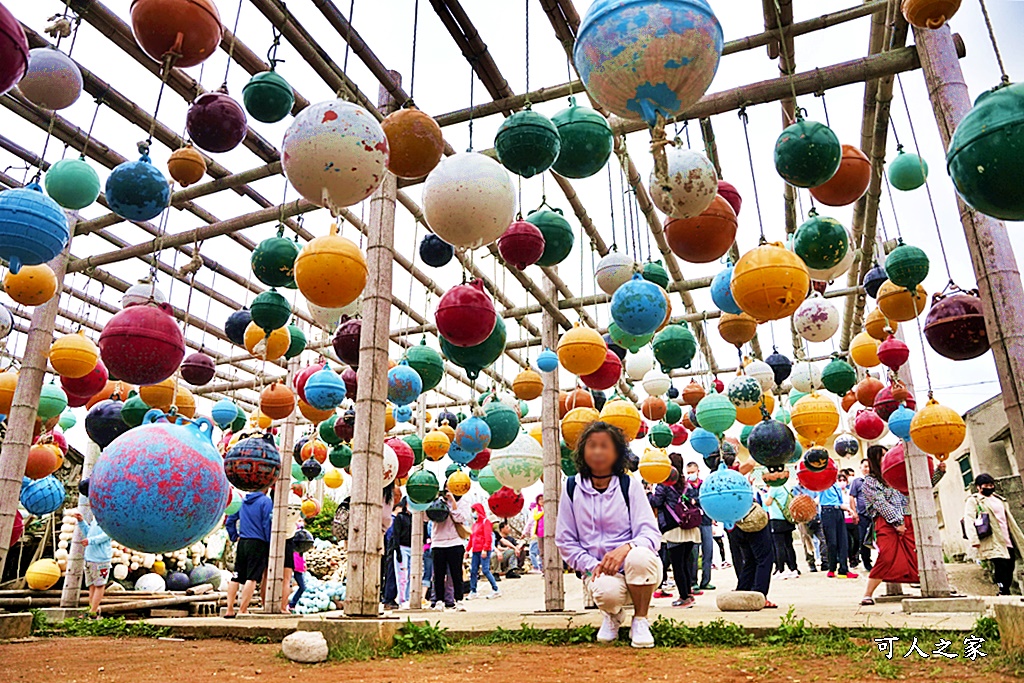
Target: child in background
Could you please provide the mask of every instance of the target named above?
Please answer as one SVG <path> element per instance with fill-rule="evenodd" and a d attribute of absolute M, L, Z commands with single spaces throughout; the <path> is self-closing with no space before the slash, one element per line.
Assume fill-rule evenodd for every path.
<path fill-rule="evenodd" d="M 293 553 L 293 571 L 292 576 L 297 584 L 297 588 L 294 594 L 291 598 L 288 604 L 288 609 L 284 612 L 289 613 L 295 608 L 299 601 L 305 590 L 305 581 L 306 565 L 303 554 L 296 549 Z"/>
<path fill-rule="evenodd" d="M 472 529 L 468 548 L 471 553 L 470 590 L 467 599 L 473 599 L 477 597 L 477 587 L 480 570 L 490 584 L 492 591 L 487 597 L 491 599 L 500 597 L 501 593 L 492 572 L 490 559 L 493 546 L 493 527 L 487 516 L 484 506 L 480 502 L 471 506 L 477 517 Z"/>
<path fill-rule="evenodd" d="M 85 581 L 89 591 L 89 610 L 91 616 L 98 616 L 101 602 L 103 598 L 110 574 L 113 549 L 111 539 L 100 527 L 94 518 L 91 524 L 86 524 L 81 513 L 77 512 L 73 514 L 83 537 L 81 542 L 85 549 Z"/>

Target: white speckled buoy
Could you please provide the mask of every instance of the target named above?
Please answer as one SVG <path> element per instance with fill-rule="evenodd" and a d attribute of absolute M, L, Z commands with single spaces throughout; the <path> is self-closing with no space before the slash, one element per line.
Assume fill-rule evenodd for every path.
<path fill-rule="evenodd" d="M 707 156 L 700 152 L 672 145 L 665 148 L 668 174 L 665 178 L 658 178 L 656 172 L 652 171 L 650 178 L 651 197 L 657 207 L 670 217 L 682 219 L 696 217 L 709 207 L 717 194 L 718 186 L 718 176 L 714 166 Z"/>
<path fill-rule="evenodd" d="M 79 68 L 69 56 L 53 48 L 43 47 L 30 50 L 28 68 L 18 85 L 23 95 L 31 102 L 45 109 L 56 110 L 67 108 L 77 101 L 83 89 L 83 79 Z"/>
<path fill-rule="evenodd" d="M 501 236 L 511 223 L 515 215 L 516 204 L 514 188 L 508 173 L 497 161 L 480 153 L 468 152 L 444 158 L 425 180 L 422 198 L 424 213 L 430 228 L 444 241 L 456 247 L 477 248 L 491 243 Z"/>

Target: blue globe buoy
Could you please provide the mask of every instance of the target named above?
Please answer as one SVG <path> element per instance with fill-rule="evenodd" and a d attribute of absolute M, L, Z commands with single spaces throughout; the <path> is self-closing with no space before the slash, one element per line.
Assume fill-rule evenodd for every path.
<path fill-rule="evenodd" d="M 474 455 L 487 448 L 491 440 L 491 432 L 490 427 L 484 419 L 475 416 L 471 416 L 456 426 L 454 444 L 460 449 Z"/>
<path fill-rule="evenodd" d="M 611 301 L 611 316 L 620 329 L 631 335 L 644 335 L 653 333 L 665 320 L 668 310 L 668 299 L 663 289 L 656 284 L 643 279 L 638 272 L 631 279 L 616 290 Z"/>
<path fill-rule="evenodd" d="M 20 498 L 21 505 L 32 515 L 41 516 L 54 512 L 62 506 L 65 500 L 65 488 L 52 474 L 37 480 L 32 480 L 27 477 L 23 477 Z"/>
<path fill-rule="evenodd" d="M 701 486 L 700 506 L 708 516 L 728 527 L 732 526 L 749 512 L 754 501 L 753 490 L 743 475 L 720 464 L 717 469 L 708 476 Z"/>
<path fill-rule="evenodd" d="M 399 406 L 404 406 L 416 401 L 422 391 L 422 380 L 419 374 L 409 365 L 407 361 L 403 360 L 388 372 L 388 400 Z"/>
<path fill-rule="evenodd" d="M 331 410 L 340 405 L 347 395 L 347 389 L 344 382 L 339 375 L 326 367 L 312 374 L 306 382 L 303 392 L 309 405 L 318 410 Z"/>
<path fill-rule="evenodd" d="M 733 270 L 733 264 L 729 263 L 726 268 L 718 273 L 713 279 L 710 288 L 713 302 L 722 312 L 737 315 L 742 312 L 740 308 L 735 302 L 732 295 L 730 287 Z"/>
<path fill-rule="evenodd" d="M 8 262 L 11 273 L 18 273 L 22 265 L 39 265 L 47 262 L 59 255 L 70 239 L 70 231 L 64 211 L 54 200 L 46 196 L 39 185 L 34 182 L 22 188 L 12 189 L 0 194 L 0 258 Z"/>
<path fill-rule="evenodd" d="M 402 405 L 404 406 L 399 406 L 394 409 L 392 414 L 396 421 L 400 423 L 406 423 L 412 420 L 412 407 L 408 405 Z"/>
<path fill-rule="evenodd" d="M 227 399 L 223 399 L 215 403 L 211 410 L 211 416 L 215 424 L 223 430 L 230 426 L 237 416 L 238 412 L 237 406 L 231 401 Z"/>
<path fill-rule="evenodd" d="M 904 405 L 900 405 L 889 417 L 888 424 L 890 431 L 899 438 L 905 441 L 910 438 L 910 426 L 912 421 L 915 416 L 915 411 Z"/>
<path fill-rule="evenodd" d="M 168 206 L 170 198 L 170 187 L 164 175 L 152 164 L 148 154 L 143 154 L 138 161 L 126 161 L 115 167 L 108 177 L 105 187 L 106 200 L 111 210 L 125 219 L 137 221 L 147 221 L 156 217 Z"/>
<path fill-rule="evenodd" d="M 448 451 L 448 455 L 455 464 L 460 465 L 465 465 L 472 461 L 476 455 L 475 453 L 471 453 L 459 447 L 458 443 L 452 442 Z"/>
<path fill-rule="evenodd" d="M 542 372 L 550 372 L 555 371 L 558 367 L 559 363 L 557 354 L 549 349 L 547 348 L 539 354 L 536 363 L 537 368 Z"/>
<path fill-rule="evenodd" d="M 719 445 L 718 438 L 708 430 L 698 427 L 691 434 L 689 438 L 689 442 L 692 448 L 704 457 L 718 451 Z"/>

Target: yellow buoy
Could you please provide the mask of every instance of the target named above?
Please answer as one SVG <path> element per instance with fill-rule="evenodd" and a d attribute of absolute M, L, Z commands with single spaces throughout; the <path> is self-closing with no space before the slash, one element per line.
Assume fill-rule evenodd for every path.
<path fill-rule="evenodd" d="M 640 413 L 632 403 L 624 399 L 608 400 L 600 413 L 600 419 L 619 428 L 623 433 L 627 441 L 631 441 L 635 439 L 640 428 L 641 420 Z"/>
<path fill-rule="evenodd" d="M 291 343 L 291 337 L 287 327 L 275 329 L 268 335 L 258 326 L 251 321 L 244 332 L 244 344 L 247 350 L 256 357 L 263 360 L 274 361 L 284 356 Z"/>
<path fill-rule="evenodd" d="M 791 410 L 791 424 L 798 434 L 813 444 L 824 443 L 839 425 L 839 411 L 832 400 L 814 391 L 798 400 Z"/>
<path fill-rule="evenodd" d="M 885 341 L 890 332 L 886 328 L 890 328 L 893 334 L 898 328 L 898 323 L 887 319 L 880 309 L 876 307 L 867 316 L 864 323 L 865 331 L 873 338 L 880 342 Z"/>
<path fill-rule="evenodd" d="M 340 469 L 330 469 L 323 475 L 323 482 L 326 487 L 333 489 L 340 487 L 344 481 L 344 477 Z"/>
<path fill-rule="evenodd" d="M 196 405 L 195 398 L 191 391 L 186 387 L 182 385 L 178 385 L 174 403 L 177 413 L 185 417 L 190 418 L 194 417 L 196 410 Z"/>
<path fill-rule="evenodd" d="M 466 472 L 460 469 L 452 473 L 447 480 L 447 488 L 449 492 L 456 496 L 462 496 L 468 493 L 472 484 L 470 477 Z"/>
<path fill-rule="evenodd" d="M 438 430 L 445 434 L 449 440 L 449 443 L 453 442 L 455 438 L 455 429 L 449 425 L 448 421 L 446 419 L 438 428 Z"/>
<path fill-rule="evenodd" d="M 52 269 L 45 264 L 30 266 L 22 266 L 17 275 L 8 271 L 3 280 L 4 291 L 16 302 L 26 306 L 37 306 L 49 301 L 57 292 L 57 279 Z"/>
<path fill-rule="evenodd" d="M 533 370 L 527 369 L 519 373 L 513 381 L 513 392 L 517 399 L 524 400 L 532 400 L 540 397 L 543 389 L 543 381 L 541 376 Z"/>
<path fill-rule="evenodd" d="M 576 323 L 573 328 L 563 334 L 558 343 L 557 352 L 560 364 L 569 372 L 579 376 L 591 374 L 599 370 L 603 366 L 607 352 L 607 344 L 597 331 Z"/>
<path fill-rule="evenodd" d="M 914 415 L 910 428 L 910 438 L 921 450 L 943 461 L 962 444 L 966 434 L 966 425 L 961 416 L 954 410 L 940 404 L 933 399 L 929 399 L 928 403 Z"/>
<path fill-rule="evenodd" d="M 643 479 L 649 483 L 654 484 L 659 484 L 667 480 L 671 473 L 672 466 L 668 454 L 664 449 L 654 448 L 647 448 L 639 459 L 639 464 L 638 469 Z"/>
<path fill-rule="evenodd" d="M 315 305 L 327 308 L 341 308 L 355 301 L 364 289 L 367 277 L 367 265 L 363 254 L 354 242 L 338 235 L 337 223 L 331 225 L 329 234 L 311 240 L 299 253 L 294 262 L 294 279 L 299 290 L 307 300 Z"/>
<path fill-rule="evenodd" d="M 321 507 L 317 500 L 310 498 L 305 498 L 301 504 L 301 511 L 304 517 L 311 518 L 319 514 Z"/>
<path fill-rule="evenodd" d="M 168 378 L 158 383 L 140 386 L 139 391 L 139 396 L 146 405 L 160 410 L 164 412 L 169 412 L 174 400 L 176 383 L 173 378 Z"/>
<path fill-rule="evenodd" d="M 393 412 L 393 405 L 389 403 L 386 405 L 385 416 L 385 431 L 388 432 L 392 430 L 396 426 L 397 422 Z"/>
<path fill-rule="evenodd" d="M 859 366 L 865 368 L 877 367 L 880 363 L 877 353 L 880 342 L 865 331 L 857 334 L 851 342 L 849 350 L 851 359 Z"/>
<path fill-rule="evenodd" d="M 318 424 L 330 418 L 334 413 L 334 409 L 324 410 L 319 410 L 314 408 L 300 398 L 297 402 L 300 413 L 313 424 Z"/>
<path fill-rule="evenodd" d="M 423 454 L 432 461 L 438 461 L 447 455 L 451 442 L 448 436 L 439 429 L 427 433 L 423 438 L 422 443 Z"/>
<path fill-rule="evenodd" d="M 762 401 L 753 407 L 743 408 L 737 408 L 736 413 L 736 421 L 744 425 L 751 426 L 756 426 L 762 419 L 761 408 L 762 402 L 769 415 L 774 415 L 775 398 L 769 393 L 762 393 Z"/>
<path fill-rule="evenodd" d="M 886 317 L 897 322 L 907 322 L 914 319 L 923 312 L 927 304 L 928 296 L 926 290 L 919 284 L 914 292 L 894 284 L 887 279 L 879 288 L 876 299 L 878 307 Z"/>
<path fill-rule="evenodd" d="M 28 568 L 25 577 L 29 588 L 33 590 L 47 590 L 57 583 L 61 576 L 61 570 L 57 562 L 49 558 L 34 561 Z"/>
<path fill-rule="evenodd" d="M 9 415 L 12 406 L 13 398 L 18 379 L 18 372 L 12 369 L 8 369 L 7 371 L 0 373 L 0 414 Z"/>
<path fill-rule="evenodd" d="M 600 419 L 600 414 L 596 409 L 588 407 L 579 407 L 569 411 L 561 421 L 561 429 L 562 437 L 570 449 L 575 450 L 579 438 L 588 425 L 595 421 Z"/>
<path fill-rule="evenodd" d="M 539 444 L 543 445 L 543 437 L 542 439 L 543 432 L 541 423 L 535 423 L 529 430 L 529 435 L 536 440 Z"/>
<path fill-rule="evenodd" d="M 84 330 L 77 333 L 65 335 L 54 341 L 49 350 L 49 358 L 51 366 L 59 375 L 72 379 L 83 378 L 95 369 L 99 356 L 99 350 L 96 344 L 84 335 Z"/>
<path fill-rule="evenodd" d="M 783 244 L 777 242 L 758 246 L 742 255 L 734 268 L 730 283 L 730 289 L 736 305 L 759 322 L 781 319 L 792 314 L 806 298 L 810 285 L 810 276 L 806 266 L 796 254 L 786 249 Z"/>

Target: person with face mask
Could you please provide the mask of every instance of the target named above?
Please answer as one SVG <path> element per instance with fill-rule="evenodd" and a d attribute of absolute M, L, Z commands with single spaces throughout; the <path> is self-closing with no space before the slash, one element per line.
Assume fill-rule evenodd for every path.
<path fill-rule="evenodd" d="M 700 529 L 700 539 L 691 553 L 691 574 L 694 584 L 691 588 L 694 595 L 699 595 L 706 590 L 714 590 L 715 586 L 711 582 L 714 542 L 712 530 L 712 519 L 703 514 Z M 691 462 L 686 465 L 686 484 L 696 492 L 698 499 L 700 488 L 703 483 L 699 476 L 699 465 L 695 462 Z M 700 572 L 700 577 L 698 582 L 698 568 Z M 698 567 L 698 556 L 700 561 Z"/>
<path fill-rule="evenodd" d="M 1020 550 L 1024 545 L 1024 535 L 1013 516 L 1009 512 L 1005 499 L 995 493 L 995 479 L 989 473 L 981 473 L 974 480 L 977 491 L 967 498 L 962 525 L 964 536 L 972 547 L 978 559 L 991 561 L 995 581 L 1001 595 L 1009 595 L 1012 584 L 1016 557 L 1020 557 Z"/>

